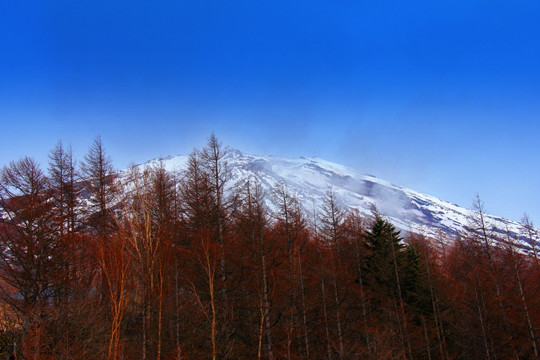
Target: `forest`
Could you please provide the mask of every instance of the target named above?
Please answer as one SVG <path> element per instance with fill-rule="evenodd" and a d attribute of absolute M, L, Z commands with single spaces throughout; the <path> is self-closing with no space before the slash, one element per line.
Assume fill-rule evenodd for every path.
<path fill-rule="evenodd" d="M 51 150 L 46 169 L 28 156 L 7 165 L 0 171 L 0 359 L 269 359 L 322 359 L 333 360 L 358 359 L 539 359 L 540 318 L 540 264 L 535 244 L 539 234 L 527 218 L 523 223 L 523 236 L 528 238 L 533 250 L 527 252 L 517 246 L 514 237 L 503 229 L 495 233 L 486 223 L 480 198 L 466 231 L 457 235 L 440 233 L 435 239 L 418 232 L 401 233 L 379 213 L 367 216 L 340 208 L 335 194 L 329 192 L 316 216 L 306 215 L 297 198 L 282 184 L 265 194 L 255 179 L 233 184 L 224 157 L 228 149 L 212 134 L 204 146 L 191 152 L 187 169 L 180 174 L 168 172 L 162 166 L 134 167 L 120 178 L 99 136 L 79 163 L 70 148 L 59 144 Z M 263 200 L 270 195 L 279 208 L 270 213 Z"/>

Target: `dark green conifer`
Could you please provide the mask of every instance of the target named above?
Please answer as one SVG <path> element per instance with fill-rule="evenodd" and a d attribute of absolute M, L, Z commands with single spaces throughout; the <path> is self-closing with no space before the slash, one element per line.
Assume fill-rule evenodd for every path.
<path fill-rule="evenodd" d="M 421 257 L 417 250 L 412 245 L 406 245 L 406 261 L 403 269 L 402 286 L 404 301 L 416 314 L 424 314 L 432 313 L 430 298 L 429 287 L 427 283 L 427 276 L 424 269 L 421 265 Z"/>
<path fill-rule="evenodd" d="M 406 255 L 404 252 L 404 246 L 400 234 L 390 222 L 377 215 L 374 223 L 371 229 L 366 233 L 365 242 L 369 254 L 366 260 L 366 265 L 364 271 L 368 285 L 373 290 L 387 295 L 396 294 L 397 288 L 397 283 L 395 273 L 394 260 L 398 269 L 401 269 L 406 260 Z"/>

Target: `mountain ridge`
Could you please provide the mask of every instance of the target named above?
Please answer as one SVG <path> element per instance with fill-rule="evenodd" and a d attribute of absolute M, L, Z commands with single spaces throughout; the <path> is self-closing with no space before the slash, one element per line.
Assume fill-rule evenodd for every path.
<path fill-rule="evenodd" d="M 320 209 L 327 191 L 333 192 L 339 205 L 345 210 L 356 209 L 365 216 L 371 216 L 375 210 L 389 220 L 400 230 L 420 232 L 435 238 L 440 231 L 454 236 L 462 233 L 470 224 L 470 220 L 474 215 L 474 211 L 431 195 L 427 195 L 346 166 L 316 157 L 301 157 L 293 159 L 270 155 L 264 156 L 247 154 L 238 149 L 228 148 L 224 160 L 232 174 L 230 186 L 241 183 L 249 178 L 256 179 L 266 193 L 265 204 L 270 211 L 276 211 L 276 205 L 270 195 L 272 191 L 279 183 L 283 183 L 297 197 L 307 215 L 315 216 L 313 209 Z M 503 239 L 507 234 L 519 240 L 519 245 L 525 249 L 532 248 L 526 238 L 521 236 L 522 228 L 521 224 L 495 215 L 484 214 L 489 229 Z M 142 167 L 162 164 L 167 171 L 179 173 L 187 167 L 188 155 L 177 155 L 153 159 L 137 166 Z"/>

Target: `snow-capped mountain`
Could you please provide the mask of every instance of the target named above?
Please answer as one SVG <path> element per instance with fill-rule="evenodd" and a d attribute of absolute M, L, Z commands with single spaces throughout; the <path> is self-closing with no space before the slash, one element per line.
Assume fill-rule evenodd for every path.
<path fill-rule="evenodd" d="M 371 175 L 367 175 L 350 168 L 318 158 L 307 158 L 289 159 L 272 156 L 258 156 L 247 154 L 235 149 L 229 149 L 225 158 L 227 164 L 232 173 L 231 185 L 237 184 L 248 178 L 255 178 L 260 183 L 266 194 L 271 194 L 272 190 L 281 182 L 285 184 L 290 192 L 296 195 L 308 215 L 312 217 L 314 209 L 320 209 L 326 194 L 333 191 L 339 204 L 344 209 L 358 209 L 362 214 L 371 215 L 375 209 L 389 220 L 399 229 L 405 231 L 420 231 L 435 238 L 440 231 L 452 235 L 461 232 L 469 223 L 473 211 L 429 195 L 396 185 Z M 490 230 L 497 231 L 504 239 L 507 228 L 512 236 L 519 237 L 522 232 L 520 224 L 498 217 L 485 214 L 485 220 Z M 186 168 L 188 156 L 174 156 L 146 162 L 140 166 L 157 165 L 160 161 L 168 171 L 180 172 Z M 271 211 L 276 208 L 271 196 L 266 196 L 266 205 Z M 530 248 L 524 237 L 519 242 L 524 249 Z"/>

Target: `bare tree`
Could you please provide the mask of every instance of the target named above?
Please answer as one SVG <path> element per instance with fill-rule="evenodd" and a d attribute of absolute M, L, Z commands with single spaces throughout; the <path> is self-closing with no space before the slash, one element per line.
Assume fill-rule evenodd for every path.
<path fill-rule="evenodd" d="M 78 220 L 78 212 L 77 207 L 79 204 L 80 188 L 78 185 L 79 175 L 76 166 L 76 162 L 73 156 L 73 152 L 71 147 L 65 148 L 60 141 L 49 154 L 49 167 L 48 171 L 54 200 L 60 228 L 60 235 L 63 236 L 67 234 L 71 234 L 76 231 Z"/>
<path fill-rule="evenodd" d="M 489 272 L 488 273 L 495 290 L 496 299 L 500 313 L 500 317 L 506 336 L 505 342 L 510 343 L 513 348 L 513 352 L 517 353 L 514 342 L 510 340 L 514 335 L 514 331 L 512 328 L 508 319 L 508 313 L 502 297 L 500 278 L 498 275 L 499 269 L 493 254 L 493 243 L 496 237 L 489 228 L 487 220 L 483 201 L 481 200 L 479 195 L 477 194 L 473 202 L 474 213 L 470 220 L 471 228 L 471 232 L 470 236 L 472 241 L 480 241 L 486 258 Z"/>
<path fill-rule="evenodd" d="M 123 224 L 127 227 L 127 249 L 132 257 L 133 270 L 138 276 L 142 293 L 142 356 L 144 360 L 151 350 L 156 359 L 160 360 L 162 351 L 163 305 L 165 278 L 165 272 L 167 265 L 166 254 L 171 251 L 171 236 L 170 232 L 174 185 L 168 174 L 164 173 L 162 167 L 144 169 L 142 172 L 134 166 L 130 171 L 129 178 L 126 185 L 129 191 L 125 191 Z M 149 343 L 157 344 L 150 349 Z"/>
<path fill-rule="evenodd" d="M 122 325 L 129 298 L 131 284 L 133 280 L 131 262 L 131 257 L 128 251 L 128 243 L 126 240 L 130 235 L 121 232 L 111 236 L 107 242 L 100 242 L 98 245 L 98 259 L 102 272 L 104 278 L 107 283 L 107 287 L 110 310 L 109 342 L 107 356 L 107 360 L 115 360 L 123 358 L 121 345 L 122 341 Z"/>
<path fill-rule="evenodd" d="M 370 346 L 368 330 L 367 309 L 367 300 L 365 294 L 365 282 L 363 278 L 362 262 L 361 249 L 365 247 L 362 244 L 365 231 L 364 226 L 364 221 L 357 210 L 348 213 L 350 214 L 345 218 L 344 223 L 347 235 L 352 243 L 354 247 L 356 271 L 357 273 L 357 282 L 360 288 L 360 305 L 362 314 L 364 337 L 368 354 L 371 351 Z"/>
<path fill-rule="evenodd" d="M 228 148 L 223 146 L 213 132 L 209 138 L 207 144 L 200 153 L 200 162 L 210 181 L 212 195 L 215 232 L 215 237 L 221 249 L 220 266 L 220 270 L 222 285 L 221 293 L 226 301 L 227 296 L 226 281 L 227 276 L 226 259 L 226 250 L 227 246 L 225 236 L 225 229 L 230 205 L 226 198 L 227 185 L 232 176 L 225 159 L 228 152 Z"/>
<path fill-rule="evenodd" d="M 539 354 L 537 346 L 537 342 L 534 328 L 532 324 L 528 303 L 525 297 L 524 286 L 522 279 L 522 275 L 519 268 L 518 259 L 518 255 L 515 250 L 516 245 L 514 239 L 512 238 L 508 229 L 506 229 L 506 235 L 507 247 L 511 255 L 512 265 L 522 306 L 522 311 L 525 317 L 529 338 L 535 359 L 539 358 Z"/>
<path fill-rule="evenodd" d="M 49 308 L 48 303 L 52 300 L 54 278 L 59 272 L 59 260 L 62 250 L 54 226 L 54 214 L 52 210 L 51 193 L 48 179 L 33 159 L 26 157 L 3 168 L 0 174 L 0 242 L 0 278 L 5 285 L 0 288 L 0 294 L 5 302 L 18 311 L 21 317 L 21 325 L 28 340 L 32 338 L 31 354 L 34 359 L 39 358 L 43 339 L 43 326 L 48 316 Z"/>
<path fill-rule="evenodd" d="M 331 191 L 326 194 L 323 204 L 320 218 L 322 223 L 321 232 L 324 238 L 328 243 L 331 249 L 330 256 L 332 271 L 332 276 L 334 293 L 337 339 L 338 337 L 338 349 L 339 357 L 343 358 L 345 353 L 342 322 L 341 315 L 341 307 L 340 290 L 337 279 L 339 271 L 341 267 L 341 259 L 340 242 L 342 239 L 342 225 L 344 217 L 344 212 L 339 207 L 334 193 Z"/>
<path fill-rule="evenodd" d="M 532 248 L 533 254 L 535 259 L 538 260 L 538 256 L 536 247 L 538 240 L 538 232 L 534 226 L 533 222 L 529 218 L 528 214 L 525 213 L 522 218 L 521 220 L 522 232 L 523 232 Z"/>
<path fill-rule="evenodd" d="M 274 350 L 272 338 L 270 314 L 270 286 L 269 273 L 267 261 L 267 255 L 270 251 L 267 241 L 265 231 L 267 226 L 267 222 L 263 205 L 263 195 L 262 190 L 259 184 L 248 179 L 243 188 L 241 194 L 241 202 L 242 206 L 238 215 L 241 219 L 241 222 L 245 224 L 249 239 L 252 244 L 257 244 L 258 252 L 258 259 L 260 264 L 261 274 L 260 280 L 261 306 L 261 323 L 264 322 L 264 332 L 266 336 L 267 355 L 269 360 L 274 360 Z"/>
<path fill-rule="evenodd" d="M 277 237 L 283 240 L 286 246 L 286 252 L 288 264 L 288 271 L 286 277 L 289 286 L 288 305 L 289 317 L 287 335 L 287 358 L 291 360 L 292 335 L 299 322 L 297 306 L 298 290 L 300 286 L 300 295 L 302 302 L 301 310 L 302 314 L 304 342 L 306 354 L 309 358 L 309 342 L 307 330 L 307 325 L 305 303 L 305 294 L 303 281 L 301 271 L 301 246 L 302 248 L 301 238 L 306 229 L 306 225 L 298 199 L 288 190 L 284 183 L 280 183 L 274 190 L 272 195 L 275 201 L 278 205 L 278 211 L 276 215 L 277 221 L 273 228 Z M 298 342 L 301 343 L 300 332 Z"/>
<path fill-rule="evenodd" d="M 88 153 L 84 158 L 82 165 L 82 172 L 84 177 L 85 191 L 88 193 L 89 207 L 90 212 L 88 221 L 88 225 L 95 230 L 99 234 L 106 235 L 112 227 L 114 223 L 111 211 L 112 202 L 117 192 L 115 181 L 116 176 L 111 159 L 106 153 L 101 137 L 97 137 L 91 146 Z"/>

